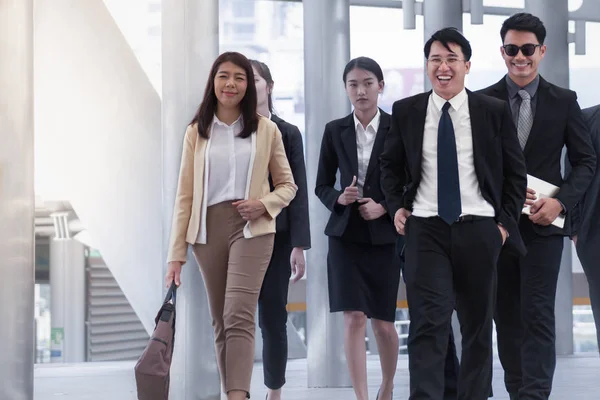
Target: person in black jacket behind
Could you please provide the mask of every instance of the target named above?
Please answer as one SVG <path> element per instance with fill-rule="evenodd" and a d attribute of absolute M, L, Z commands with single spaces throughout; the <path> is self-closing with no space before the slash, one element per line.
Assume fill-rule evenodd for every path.
<path fill-rule="evenodd" d="M 305 272 L 305 262 L 304 251 L 310 248 L 310 233 L 305 162 L 304 158 L 302 136 L 298 128 L 273 114 L 272 92 L 274 84 L 270 70 L 266 64 L 251 59 L 257 91 L 257 113 L 270 118 L 278 127 L 281 132 L 285 150 L 298 190 L 295 198 L 288 207 L 283 209 L 276 219 L 276 232 L 272 257 L 265 276 L 259 298 L 259 323 L 263 339 L 263 356 L 264 382 L 268 389 L 267 400 L 277 400 L 281 399 L 281 389 L 285 383 L 285 378 L 288 350 L 286 323 L 287 319 L 287 303 L 289 282 L 292 271 L 294 283 L 301 279 Z"/>
<path fill-rule="evenodd" d="M 600 206 L 600 172 L 597 164 L 594 177 L 580 205 L 581 211 L 581 224 L 577 233 L 573 239 L 575 241 L 577 253 L 587 279 L 589 287 L 589 294 L 596 327 L 598 345 L 600 346 L 600 263 L 598 260 L 600 256 Z M 596 155 L 600 154 L 600 105 L 599 105 L 582 110 L 582 114 L 588 126 Z"/>
<path fill-rule="evenodd" d="M 327 262 L 330 312 L 344 312 L 345 332 L 344 342 L 346 356 L 355 393 L 358 400 L 368 400 L 365 338 L 367 318 L 371 318 L 379 352 L 382 370 L 382 382 L 378 395 L 379 400 L 391 400 L 398 353 L 398 336 L 394 326 L 400 273 L 399 264 L 394 252 L 396 235 L 381 189 L 379 159 L 390 124 L 390 115 L 378 108 L 378 95 L 383 91 L 384 83 L 382 69 L 373 59 L 360 57 L 350 61 L 345 67 L 343 79 L 347 93 L 354 107 L 354 112 L 347 116 L 330 122 L 326 125 L 322 141 L 315 193 L 332 214 L 324 232 L 330 238 Z M 335 188 L 338 170 L 342 191 Z"/>

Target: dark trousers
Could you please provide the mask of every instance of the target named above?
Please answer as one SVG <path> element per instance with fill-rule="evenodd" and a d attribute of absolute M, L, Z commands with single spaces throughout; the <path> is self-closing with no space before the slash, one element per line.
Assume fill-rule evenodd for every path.
<path fill-rule="evenodd" d="M 600 247 L 598 244 L 591 241 L 582 243 L 581 238 L 577 244 L 577 253 L 588 282 L 590 301 L 596 327 L 597 335 L 597 342 L 600 350 L 600 263 L 598 260 Z"/>
<path fill-rule="evenodd" d="M 290 257 L 292 249 L 289 238 L 289 234 L 282 232 L 275 235 L 273 254 L 265 276 L 258 301 L 259 311 L 259 325 L 262 331 L 263 345 L 262 358 L 263 356 L 264 384 L 269 388 L 275 390 L 280 389 L 285 383 L 285 377 L 288 354 L 287 323 L 287 312 L 286 308 L 288 297 L 289 280 L 291 275 Z"/>
<path fill-rule="evenodd" d="M 406 228 L 405 275 L 410 316 L 411 320 L 408 343 L 410 382 L 410 400 L 438 400 L 444 397 L 444 372 L 448 349 L 452 312 L 456 308 L 462 332 L 462 346 L 461 365 L 458 377 L 457 400 L 486 400 L 490 392 L 492 373 L 492 324 L 494 304 L 496 266 L 502 245 L 502 236 L 493 218 L 478 218 L 448 225 L 439 218 L 421 218 L 412 216 L 407 221 Z"/>
<path fill-rule="evenodd" d="M 499 356 L 505 372 L 505 386 L 511 397 L 523 400 L 545 400 L 549 398 L 556 363 L 555 342 L 555 298 L 564 240 L 561 236 L 540 236 L 533 231 L 533 224 L 524 216 L 520 222 L 520 230 L 528 252 L 526 256 L 519 256 L 506 252 L 502 252 L 498 266 L 498 284 L 497 303 L 495 316 Z"/>
<path fill-rule="evenodd" d="M 459 360 L 457 355 L 454 334 L 452 328 L 450 329 L 448 345 L 444 367 L 444 400 L 456 400 L 457 396 L 457 391 L 459 368 Z M 405 258 L 404 257 L 404 236 L 398 236 L 396 244 L 396 251 L 401 263 L 401 272 L 404 267 Z"/>

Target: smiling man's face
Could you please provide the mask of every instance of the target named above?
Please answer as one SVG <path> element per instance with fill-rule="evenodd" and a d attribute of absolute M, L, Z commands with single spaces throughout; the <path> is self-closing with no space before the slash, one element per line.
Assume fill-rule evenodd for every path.
<path fill-rule="evenodd" d="M 504 45 L 501 49 L 502 56 L 507 66 L 509 77 L 522 88 L 535 79 L 538 73 L 538 67 L 545 54 L 546 46 L 539 43 L 535 34 L 531 32 L 510 30 L 505 34 Z M 533 54 L 525 56 L 520 49 L 517 54 L 513 56 L 508 55 L 504 46 L 511 45 L 519 47 L 527 44 L 536 45 Z"/>
<path fill-rule="evenodd" d="M 447 100 L 452 98 L 462 91 L 465 86 L 465 76 L 469 73 L 470 67 L 470 61 L 466 61 L 460 45 L 453 43 L 448 44 L 449 50 L 439 41 L 434 41 L 431 46 L 427 64 L 427 73 L 434 91 L 441 97 Z"/>

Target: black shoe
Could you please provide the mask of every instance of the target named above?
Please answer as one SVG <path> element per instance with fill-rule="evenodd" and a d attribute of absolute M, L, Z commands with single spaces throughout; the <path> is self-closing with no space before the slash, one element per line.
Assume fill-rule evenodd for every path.
<path fill-rule="evenodd" d="M 376 397 L 376 400 L 379 400 L 379 389 Z M 393 389 L 391 395 L 391 400 L 393 400 Z"/>

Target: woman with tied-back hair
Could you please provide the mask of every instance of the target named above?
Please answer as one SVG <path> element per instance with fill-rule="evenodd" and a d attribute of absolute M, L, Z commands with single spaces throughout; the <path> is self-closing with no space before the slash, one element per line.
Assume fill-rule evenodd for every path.
<path fill-rule="evenodd" d="M 268 389 L 267 400 L 280 400 L 285 377 L 288 354 L 287 321 L 287 313 L 286 309 L 290 276 L 293 272 L 292 282 L 296 282 L 304 276 L 305 268 L 304 250 L 310 248 L 310 234 L 306 172 L 303 148 L 302 136 L 298 128 L 277 116 L 273 111 L 272 93 L 274 82 L 269 67 L 260 61 L 251 60 L 257 89 L 258 113 L 271 119 L 278 127 L 281 132 L 285 150 L 298 190 L 295 199 L 282 212 L 277 218 L 273 255 L 265 276 L 259 298 L 259 323 L 263 339 L 263 358 L 264 382 Z"/>
<path fill-rule="evenodd" d="M 212 66 L 202 102 L 185 135 L 168 255 L 167 286 L 173 281 L 179 286 L 182 266 L 186 261 L 187 245 L 192 245 L 194 255 L 200 267 L 206 288 L 215 336 L 216 357 L 223 390 L 229 400 L 241 400 L 250 397 L 250 386 L 254 357 L 255 311 L 261 286 L 273 249 L 276 216 L 293 200 L 297 189 L 285 153 L 280 132 L 274 123 L 256 113 L 256 90 L 252 68 L 248 59 L 240 53 L 228 52 L 219 56 Z M 269 186 L 269 176 L 271 176 L 274 190 Z"/>
<path fill-rule="evenodd" d="M 357 400 L 368 400 L 365 335 L 367 319 L 370 318 L 379 351 L 382 373 L 382 381 L 377 396 L 378 400 L 391 400 L 398 353 L 398 335 L 394 325 L 400 273 L 399 261 L 395 254 L 396 231 L 386 210 L 386 205 L 380 185 L 380 170 L 379 159 L 390 124 L 390 115 L 378 108 L 378 98 L 384 87 L 383 73 L 376 61 L 366 57 L 360 57 L 349 61 L 343 73 L 343 80 L 347 94 L 355 109 L 351 114 L 326 125 L 322 141 L 315 193 L 332 213 L 324 232 L 329 238 L 329 247 L 327 260 L 330 312 L 344 312 L 344 347 L 351 378 Z M 335 188 L 338 171 L 341 190 Z"/>

